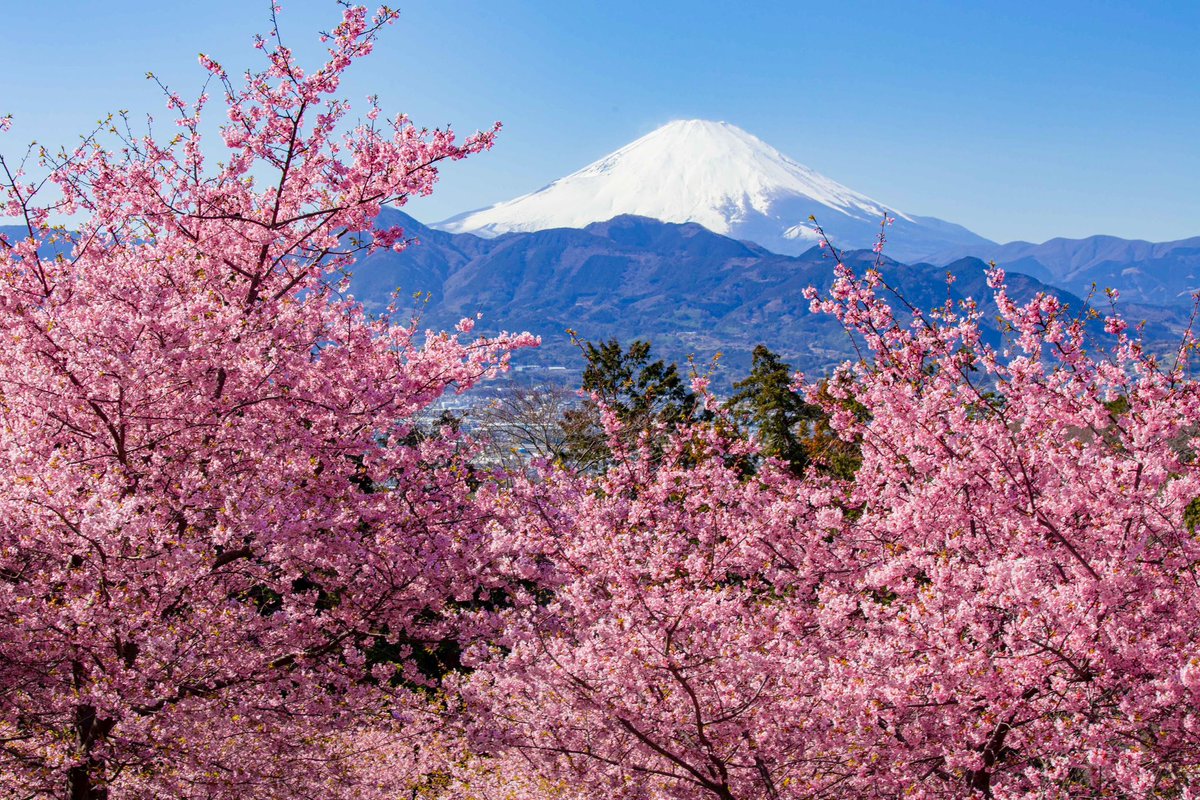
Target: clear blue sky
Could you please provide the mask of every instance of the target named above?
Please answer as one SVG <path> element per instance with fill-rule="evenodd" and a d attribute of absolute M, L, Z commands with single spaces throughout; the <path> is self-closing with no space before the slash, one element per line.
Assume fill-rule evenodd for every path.
<path fill-rule="evenodd" d="M 1200 234 L 1200 1 L 1186 2 L 929 2 L 634 0 L 398 0 L 403 16 L 345 88 L 353 98 L 378 93 L 389 111 L 406 111 L 420 124 L 471 131 L 500 118 L 507 126 L 495 151 L 448 167 L 436 195 L 408 208 L 426 222 L 531 191 L 672 119 L 698 117 L 731 121 L 836 180 L 907 212 L 939 216 L 1001 241 L 1104 233 L 1162 241 Z M 9 8 L 1 64 L 0 112 L 16 115 L 13 132 L 0 141 L 5 153 L 28 139 L 65 144 L 110 109 L 163 114 L 161 99 L 142 76 L 153 69 L 186 95 L 204 78 L 194 56 L 203 50 L 234 71 L 258 63 L 250 35 L 265 30 L 269 6 L 262 0 L 60 2 Z M 283 0 L 285 39 L 299 51 L 338 16 L 333 0 Z"/>

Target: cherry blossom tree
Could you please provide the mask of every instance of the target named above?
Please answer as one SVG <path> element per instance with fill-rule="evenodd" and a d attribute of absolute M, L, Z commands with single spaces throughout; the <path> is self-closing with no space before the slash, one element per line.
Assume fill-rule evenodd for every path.
<path fill-rule="evenodd" d="M 1021 307 L 1008 298 L 1001 269 L 988 273 L 1001 313 L 1013 335 L 1000 353 L 982 342 L 974 305 L 920 314 L 904 327 L 878 294 L 887 286 L 876 270 L 857 278 L 840 266 L 832 297 L 812 301 L 865 336 L 875 355 L 875 367 L 844 370 L 835 384 L 870 410 L 865 424 L 846 413 L 838 422 L 844 433 L 860 433 L 865 455 L 851 495 L 857 518 L 841 532 L 862 558 L 857 595 L 842 599 L 866 647 L 853 657 L 855 674 L 837 683 L 828 701 L 863 713 L 861 752 L 871 754 L 857 781 L 864 791 L 972 792 L 993 797 L 1193 797 L 1200 777 L 1197 690 L 1200 543 L 1193 528 L 1200 483 L 1194 451 L 1200 386 L 1187 373 L 1194 340 L 1188 332 L 1176 354 L 1148 354 L 1115 312 L 1103 321 L 1112 347 L 1088 340 L 1087 315 L 1043 294 Z"/>
<path fill-rule="evenodd" d="M 1150 355 L 1115 313 L 1104 321 L 1110 347 L 1088 340 L 1088 316 L 1044 295 L 1019 306 L 1008 297 L 1000 269 L 988 275 L 1011 336 L 1001 351 L 983 342 L 974 302 L 923 312 L 896 298 L 877 269 L 858 276 L 840 263 L 829 296 L 809 292 L 815 310 L 834 315 L 867 345 L 870 356 L 815 385 L 798 378 L 797 388 L 826 408 L 833 430 L 861 447 L 862 463 L 852 481 L 810 472 L 798 480 L 777 464 L 748 475 L 736 468 L 746 449 L 709 425 L 660 434 L 669 444 L 622 449 L 617 415 L 609 414 L 615 464 L 601 477 L 552 470 L 499 498 L 492 545 L 505 557 L 512 601 L 488 617 L 500 632 L 466 653 L 475 670 L 461 688 L 481 752 L 520 754 L 548 777 L 620 798 L 983 797 L 1196 797 L 1200 780 L 1200 546 L 1195 529 L 1200 492 L 1195 456 L 1200 387 L 1189 377 L 1190 333 L 1176 354 Z"/>
<path fill-rule="evenodd" d="M 839 523 L 810 485 L 797 484 L 786 466 L 771 460 L 747 478 L 743 464 L 753 451 L 709 425 L 643 435 L 637 446 L 628 446 L 616 412 L 607 413 L 613 466 L 597 479 L 572 471 L 552 471 L 496 497 L 493 546 L 511 556 L 498 567 L 515 579 L 507 603 L 493 615 L 501 635 L 468 649 L 465 660 L 475 668 L 462 689 L 483 752 L 515 753 L 542 766 L 549 778 L 615 797 L 771 797 L 793 785 L 811 788 L 836 782 L 833 767 L 845 758 L 822 708 L 823 690 L 846 646 L 840 634 L 823 628 L 819 602 L 823 580 L 835 580 L 846 557 L 839 542 L 827 542 L 823 527 Z"/>
<path fill-rule="evenodd" d="M 866 357 L 816 384 L 799 377 L 795 388 L 825 409 L 830 429 L 854 445 L 856 469 L 792 471 L 732 436 L 721 418 L 625 432 L 616 409 L 603 413 L 610 465 L 599 475 L 548 464 L 537 474 L 483 484 L 452 436 L 414 436 L 413 418 L 447 391 L 461 391 L 504 366 L 509 350 L 534 343 L 527 335 L 470 340 L 470 320 L 453 333 L 425 334 L 395 310 L 375 318 L 345 294 L 344 271 L 362 251 L 406 245 L 402 231 L 373 227 L 381 206 L 431 191 L 438 163 L 490 147 L 495 129 L 457 143 L 449 131 L 423 131 L 370 105 L 354 124 L 338 82 L 396 14 L 352 8 L 326 37 L 329 61 L 308 74 L 275 34 L 258 41 L 269 65 L 235 84 L 215 61 L 201 57 L 227 107 L 214 162 L 200 118 L 208 100 L 167 95 L 175 126 L 170 136 L 136 135 L 121 120 L 74 151 L 44 156 L 44 178 L 0 160 L 4 213 L 25 223 L 27 235 L 0 240 L 0 795 L 7 797 L 420 797 L 465 800 L 574 798 L 1039 797 L 1196 798 L 1200 792 L 1200 559 L 1197 451 L 1200 387 L 1190 376 L 1191 334 L 1176 353 L 1149 354 L 1117 314 L 1104 319 L 1108 347 L 1052 296 L 1012 302 L 999 269 L 989 274 L 1010 338 L 1000 349 L 983 340 L 974 303 L 925 311 L 904 305 L 876 268 L 859 275 L 838 262 L 832 290 L 809 299 L 867 345 Z"/>
<path fill-rule="evenodd" d="M 329 60 L 306 73 L 276 33 L 256 41 L 268 65 L 236 82 L 207 56 L 200 59 L 223 98 L 226 117 L 214 149 L 200 124 L 207 95 L 190 104 L 167 91 L 173 124 L 167 135 L 136 135 L 118 119 L 73 151 L 42 156 L 44 176 L 32 177 L 11 160 L 4 161 L 3 211 L 26 225 L 27 235 L 0 239 L 0 727 L 0 795 L 7 797 L 392 797 L 423 780 L 422 743 L 431 731 L 428 681 L 409 656 L 443 634 L 433 628 L 445 602 L 473 594 L 470 566 L 481 543 L 477 515 L 451 442 L 408 436 L 414 416 L 447 391 L 462 391 L 505 365 L 509 350 L 534 343 L 528 335 L 469 340 L 470 321 L 454 333 L 425 333 L 395 310 L 375 318 L 345 294 L 344 271 L 363 250 L 406 246 L 402 230 L 373 228 L 381 206 L 431 191 L 438 163 L 490 148 L 495 128 L 457 143 L 451 131 L 418 129 L 401 115 L 385 121 L 374 102 L 355 123 L 338 83 L 396 14 L 348 7 L 340 24 L 324 36 Z"/>

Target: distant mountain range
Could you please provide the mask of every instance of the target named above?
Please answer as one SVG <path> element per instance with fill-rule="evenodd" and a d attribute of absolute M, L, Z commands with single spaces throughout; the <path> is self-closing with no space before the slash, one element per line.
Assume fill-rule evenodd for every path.
<path fill-rule="evenodd" d="M 695 222 L 715 233 L 752 242 L 780 255 L 801 255 L 817 241 L 809 216 L 814 215 L 837 246 L 852 250 L 872 247 L 884 212 L 897 220 L 888 230 L 887 254 L 901 261 L 945 265 L 968 256 L 990 261 L 1085 296 L 1095 287 L 1118 289 L 1127 302 L 1191 307 L 1191 294 L 1200 287 L 1200 237 L 1162 244 L 1099 235 L 1083 239 L 1053 239 L 1042 244 L 1018 242 L 1000 245 L 951 222 L 907 213 L 866 196 L 806 167 L 749 133 L 729 123 L 685 119 L 668 124 L 593 163 L 534 192 L 482 209 L 458 215 L 431 226 L 451 233 L 473 233 L 483 237 L 560 228 L 579 229 L 626 213 L 674 223 Z"/>
<path fill-rule="evenodd" d="M 715 234 L 695 222 L 679 224 L 626 215 L 578 229 L 561 228 L 485 238 L 435 230 L 394 209 L 387 209 L 381 223 L 401 225 L 421 242 L 400 253 L 380 252 L 356 264 L 351 290 L 369 306 L 383 307 L 393 290 L 429 293 L 420 305 L 423 323 L 434 329 L 448 328 L 463 317 L 483 313 L 480 330 L 529 330 L 543 336 L 544 344 L 532 363 L 578 367 L 581 362 L 565 331 L 570 327 L 589 340 L 647 338 L 658 352 L 681 363 L 691 354 L 702 364 L 721 351 L 726 381 L 744 374 L 755 344 L 765 343 L 796 367 L 817 375 L 854 354 L 854 345 L 835 320 L 811 313 L 801 291 L 810 284 L 827 290 L 833 278 L 833 261 L 817 246 L 796 257 L 777 254 L 759 246 Z M 991 291 L 986 287 L 983 261 L 967 257 L 947 265 L 886 263 L 887 277 L 915 307 L 926 308 L 970 296 L 979 301 L 989 321 L 995 317 Z M 1010 273 L 1010 290 L 1021 300 L 1041 291 L 1055 294 L 1076 310 L 1084 307 L 1082 298 L 1021 273 Z M 1166 309 L 1156 309 L 1147 329 L 1151 340 L 1163 342 L 1176 337 L 1184 316 Z M 863 268 L 875 259 L 871 251 L 844 252 L 845 261 Z M 997 326 L 989 324 L 985 336 L 996 344 L 1001 338 Z M 947 271 L 956 277 L 948 287 Z"/>
<path fill-rule="evenodd" d="M 1192 295 L 1200 289 L 1200 237 L 1161 243 L 1122 239 L 1110 236 L 1094 236 L 1083 239 L 1055 238 L 1041 244 L 1021 242 L 953 248 L 930 258 L 935 263 L 951 261 L 969 255 L 997 262 L 1008 269 L 1026 273 L 1086 296 L 1094 287 L 1101 292 L 1106 288 L 1117 289 L 1125 300 L 1144 304 L 1191 307 L 1194 301 Z"/>

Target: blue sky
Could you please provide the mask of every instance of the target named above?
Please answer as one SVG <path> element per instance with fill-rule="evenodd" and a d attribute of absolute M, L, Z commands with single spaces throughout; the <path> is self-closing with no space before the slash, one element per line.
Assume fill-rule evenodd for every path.
<path fill-rule="evenodd" d="M 407 209 L 426 222 L 531 191 L 672 119 L 695 117 L 726 120 L 747 129 L 804 164 L 905 212 L 939 216 L 1001 241 L 1104 233 L 1159 241 L 1200 235 L 1200 2 L 808 2 L 677 0 L 412 0 L 400 4 L 402 18 L 345 86 L 351 98 L 378 92 L 388 111 L 406 111 L 420 124 L 470 131 L 502 119 L 506 128 L 495 150 L 449 167 L 436 194 Z M 257 0 L 214 0 L 204 3 L 111 1 L 25 4 L 7 16 L 8 34 L 0 54 L 0 111 L 17 117 L 0 148 L 11 153 L 19 142 L 67 143 L 111 109 L 163 114 L 161 99 L 143 75 L 152 69 L 187 96 L 204 79 L 194 56 L 203 50 L 233 70 L 258 63 L 250 35 L 265 29 L 269 6 Z M 333 0 L 284 0 L 283 24 L 287 43 L 302 51 L 339 13 Z"/>

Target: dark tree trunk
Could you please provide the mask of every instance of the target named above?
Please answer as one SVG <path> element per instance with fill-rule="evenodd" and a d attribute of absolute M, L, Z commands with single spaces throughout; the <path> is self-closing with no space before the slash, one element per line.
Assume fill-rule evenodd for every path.
<path fill-rule="evenodd" d="M 113 724 L 111 720 L 97 718 L 95 707 L 89 704 L 82 704 L 76 707 L 75 728 L 84 761 L 68 770 L 69 800 L 108 800 L 108 791 L 103 778 L 103 766 L 93 755 L 94 746 L 107 735 Z"/>

